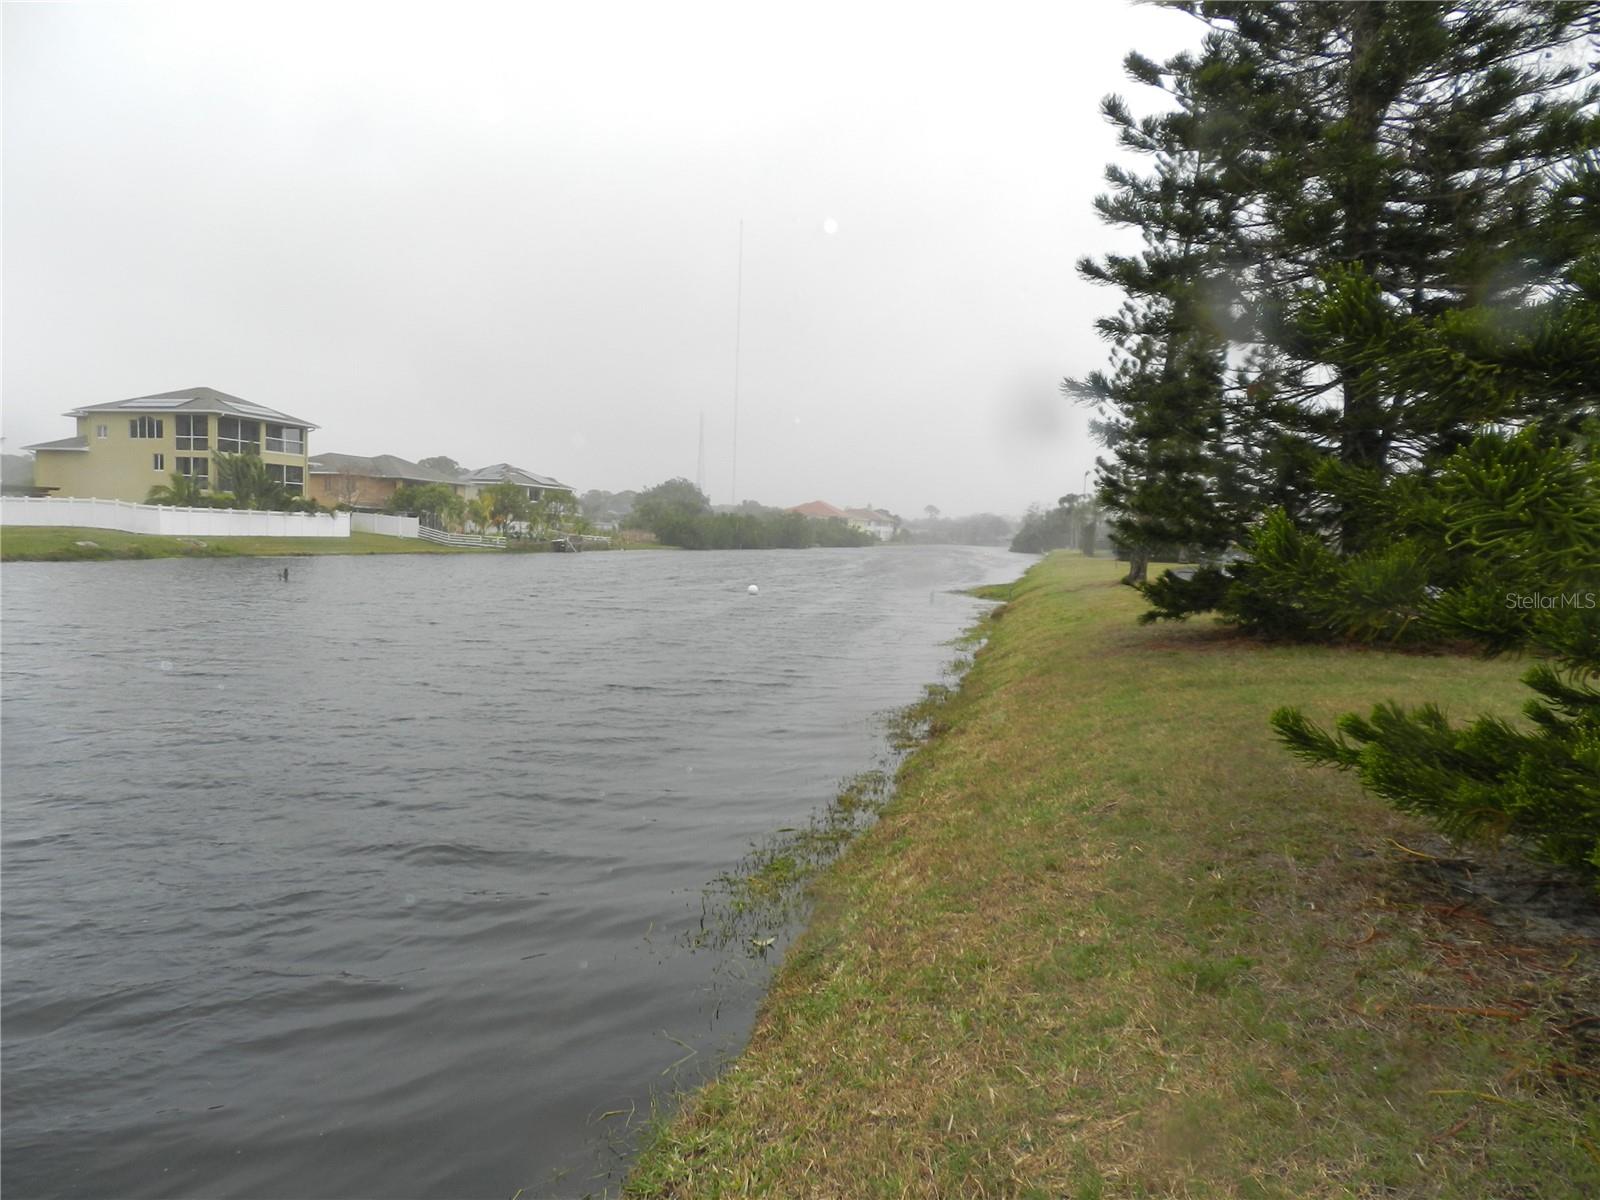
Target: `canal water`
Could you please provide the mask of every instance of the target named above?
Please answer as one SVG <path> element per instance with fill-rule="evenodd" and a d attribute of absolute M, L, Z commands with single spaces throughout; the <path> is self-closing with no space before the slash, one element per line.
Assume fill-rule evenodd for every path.
<path fill-rule="evenodd" d="M 851 775 L 883 763 L 886 714 L 941 678 L 955 638 L 984 607 L 953 589 L 1016 577 L 1024 560 L 999 550 L 891 546 L 866 550 L 212 560 L 6 566 L 0 702 L 0 1003 L 3 1007 L 3 1187 L 6 1197 L 574 1197 L 614 1187 L 632 1122 L 738 1048 L 783 937 L 764 960 L 738 946 L 693 948 L 707 886 L 776 830 L 805 823 Z"/>

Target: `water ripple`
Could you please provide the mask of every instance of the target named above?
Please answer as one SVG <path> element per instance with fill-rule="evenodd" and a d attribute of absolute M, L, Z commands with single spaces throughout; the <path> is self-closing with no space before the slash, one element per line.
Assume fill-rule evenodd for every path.
<path fill-rule="evenodd" d="M 996 552 L 935 548 L 726 554 L 305 559 L 286 584 L 259 559 L 8 566 L 3 597 L 3 842 L 0 846 L 5 1192 L 22 1196 L 548 1195 L 591 1186 L 590 1114 L 647 1100 L 691 1044 L 700 1071 L 746 1030 L 766 968 L 726 974 L 714 956 L 681 953 L 675 935 L 698 920 L 700 889 L 774 828 L 799 824 L 882 750 L 878 714 L 914 698 L 951 656 L 946 644 L 978 607 L 949 588 L 1014 576 L 1016 561 Z"/>

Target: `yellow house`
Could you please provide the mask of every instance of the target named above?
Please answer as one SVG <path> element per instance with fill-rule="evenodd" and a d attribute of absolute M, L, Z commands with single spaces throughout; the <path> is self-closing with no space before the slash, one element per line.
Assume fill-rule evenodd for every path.
<path fill-rule="evenodd" d="M 263 459 L 270 477 L 292 492 L 304 494 L 308 464 L 308 433 L 317 425 L 209 388 L 200 387 L 84 407 L 66 413 L 77 422 L 77 436 L 33 446 L 35 487 L 56 495 L 142 502 L 154 486 L 169 484 L 173 474 L 189 477 L 209 488 L 216 475 L 211 465 L 214 453 L 256 453 Z"/>

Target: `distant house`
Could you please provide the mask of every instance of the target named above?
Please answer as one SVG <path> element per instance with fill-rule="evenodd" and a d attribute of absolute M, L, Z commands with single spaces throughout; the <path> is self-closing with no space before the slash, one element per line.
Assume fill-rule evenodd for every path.
<path fill-rule="evenodd" d="M 853 528 L 870 534 L 882 540 L 893 538 L 898 523 L 891 515 L 877 510 L 856 508 L 842 509 L 822 500 L 817 500 L 792 507 L 786 511 L 802 514 L 813 519 L 837 519 L 845 521 Z"/>
<path fill-rule="evenodd" d="M 848 519 L 845 511 L 821 500 L 816 500 L 789 508 L 787 511 L 797 513 L 815 519 Z"/>
<path fill-rule="evenodd" d="M 310 484 L 309 495 L 320 503 L 333 507 L 344 505 L 358 509 L 382 509 L 388 507 L 396 491 L 403 485 L 442 483 L 448 485 L 459 495 L 467 495 L 464 478 L 391 455 L 365 456 L 337 453 L 318 454 L 309 462 Z"/>
<path fill-rule="evenodd" d="M 893 537 L 898 524 L 892 515 L 873 509 L 850 508 L 845 510 L 846 519 L 852 527 L 870 534 L 882 540 L 888 540 Z"/>
<path fill-rule="evenodd" d="M 210 388 L 199 387 L 80 407 L 65 414 L 77 421 L 76 436 L 26 447 L 34 452 L 34 487 L 54 495 L 142 502 L 153 486 L 166 485 L 175 473 L 210 488 L 216 475 L 211 465 L 214 453 L 254 453 L 264 460 L 269 477 L 293 493 L 305 492 L 308 432 L 318 427 L 306 421 Z"/>
<path fill-rule="evenodd" d="M 472 472 L 463 479 L 468 500 L 474 498 L 487 488 L 500 484 L 510 483 L 523 488 L 530 502 L 537 503 L 547 498 L 563 500 L 572 503 L 576 502 L 574 490 L 571 486 L 549 477 L 538 475 L 507 463 L 499 463 Z"/>

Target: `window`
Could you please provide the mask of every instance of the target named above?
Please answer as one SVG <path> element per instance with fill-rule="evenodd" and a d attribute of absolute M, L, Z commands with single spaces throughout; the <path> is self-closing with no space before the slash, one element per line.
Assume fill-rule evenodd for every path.
<path fill-rule="evenodd" d="M 181 457 L 176 458 L 177 472 L 181 476 L 195 480 L 203 486 L 208 486 L 208 459 L 204 457 Z"/>
<path fill-rule="evenodd" d="M 234 453 L 260 453 L 260 423 L 231 417 L 219 417 L 217 424 L 217 443 L 216 448 L 219 452 Z"/>
<path fill-rule="evenodd" d="M 109 426 L 106 424 L 97 424 L 95 428 L 95 435 L 97 439 L 107 439 L 109 435 Z"/>
<path fill-rule="evenodd" d="M 296 455 L 304 453 L 304 430 L 298 427 L 269 423 L 266 427 L 266 448 L 269 451 Z"/>
<path fill-rule="evenodd" d="M 156 453 L 152 455 L 153 463 L 153 469 L 157 472 L 162 472 L 165 470 L 164 461 L 164 454 L 160 453 Z"/>
<path fill-rule="evenodd" d="M 142 416 L 130 420 L 130 438 L 159 439 L 164 436 L 163 419 L 146 416 Z"/>
<path fill-rule="evenodd" d="M 304 484 L 304 468 L 297 466 L 286 466 L 281 464 L 267 463 L 266 468 L 269 477 L 273 482 L 281 484 L 288 490 L 296 492 L 303 492 Z"/>
<path fill-rule="evenodd" d="M 179 450 L 208 450 L 209 418 L 205 415 L 185 415 L 181 414 L 176 416 L 176 445 Z"/>

